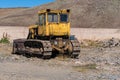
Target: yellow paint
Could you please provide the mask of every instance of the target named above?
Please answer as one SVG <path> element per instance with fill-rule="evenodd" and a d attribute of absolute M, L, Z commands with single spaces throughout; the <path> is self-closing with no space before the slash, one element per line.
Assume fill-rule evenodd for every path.
<path fill-rule="evenodd" d="M 45 22 L 46 24 L 41 26 L 39 25 L 34 25 L 29 27 L 29 30 L 31 30 L 33 34 L 33 38 L 35 34 L 35 33 L 33 29 L 36 28 L 38 28 L 38 35 L 43 36 L 66 36 L 64 35 L 69 36 L 70 34 L 70 21 L 66 22 L 60 22 L 59 19 L 60 21 L 60 17 L 58 17 L 58 21 L 59 22 L 48 22 L 48 14 L 46 13 L 55 13 L 59 16 L 60 13 L 67 14 L 69 15 L 70 12 L 69 12 L 65 9 L 61 10 L 50 10 L 50 12 L 49 12 L 46 10 L 42 10 L 38 12 L 39 15 L 44 14 L 45 14 L 46 19 Z"/>

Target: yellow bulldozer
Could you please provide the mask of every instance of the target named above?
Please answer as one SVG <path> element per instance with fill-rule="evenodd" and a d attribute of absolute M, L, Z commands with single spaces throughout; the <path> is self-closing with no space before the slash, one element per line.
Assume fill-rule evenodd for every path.
<path fill-rule="evenodd" d="M 69 9 L 57 10 L 46 9 L 44 10 L 40 10 L 38 13 L 38 23 L 35 25 L 29 27 L 29 31 L 27 39 L 19 39 L 13 40 L 13 49 L 12 53 L 14 54 L 18 53 L 25 54 L 23 53 L 35 54 L 42 55 L 42 58 L 46 59 L 50 58 L 54 55 L 62 54 L 64 55 L 68 55 L 69 57 L 76 58 L 79 56 L 80 50 L 80 46 L 79 41 L 75 37 L 74 35 L 70 35 L 70 11 Z"/>

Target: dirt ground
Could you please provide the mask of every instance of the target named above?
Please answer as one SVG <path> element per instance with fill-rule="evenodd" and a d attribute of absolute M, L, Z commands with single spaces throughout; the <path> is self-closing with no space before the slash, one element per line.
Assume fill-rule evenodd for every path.
<path fill-rule="evenodd" d="M 60 56 L 49 60 L 42 60 L 44 59 L 34 57 L 28 58 L 24 56 L 20 55 L 15 55 L 11 54 L 12 46 L 12 44 L 0 44 L 0 80 L 120 80 L 120 47 L 106 48 L 81 48 L 79 59 L 64 58 Z"/>

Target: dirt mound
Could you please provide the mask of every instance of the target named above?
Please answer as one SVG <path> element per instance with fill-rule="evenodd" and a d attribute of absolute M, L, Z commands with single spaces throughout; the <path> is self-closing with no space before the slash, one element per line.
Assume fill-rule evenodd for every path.
<path fill-rule="evenodd" d="M 35 24 L 37 21 L 37 13 L 39 10 L 48 8 L 53 9 L 71 9 L 71 23 L 72 27 L 76 27 L 89 28 L 119 28 L 120 24 L 119 22 L 120 20 L 120 5 L 119 7 L 120 1 L 118 0 L 56 0 L 55 2 L 31 8 L 29 8 L 24 10 L 18 11 L 16 11 L 10 14 L 10 13 L 4 15 L 4 17 L 2 16 L 0 12 L 0 25 L 12 25 L 12 26 L 16 25 L 23 26 L 27 26 L 33 24 Z"/>

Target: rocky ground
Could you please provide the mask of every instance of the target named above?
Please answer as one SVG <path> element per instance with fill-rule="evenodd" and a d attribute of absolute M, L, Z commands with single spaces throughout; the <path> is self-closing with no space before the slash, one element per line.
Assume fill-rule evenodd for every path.
<path fill-rule="evenodd" d="M 0 44 L 0 80 L 39 80 L 120 80 L 120 48 L 119 46 L 109 47 L 93 47 L 81 48 L 81 52 L 79 58 L 80 59 L 76 59 L 64 58 L 60 56 L 53 59 L 47 60 L 42 60 L 44 59 L 34 57 L 28 58 L 24 56 L 20 55 L 15 55 L 11 54 L 12 46 L 12 44 Z"/>

